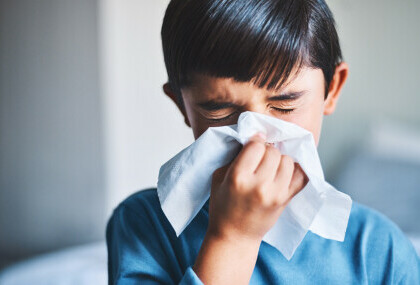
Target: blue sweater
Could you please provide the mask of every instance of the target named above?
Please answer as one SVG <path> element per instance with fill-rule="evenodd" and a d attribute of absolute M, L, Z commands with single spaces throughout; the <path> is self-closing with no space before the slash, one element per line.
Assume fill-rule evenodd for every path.
<path fill-rule="evenodd" d="M 354 202 L 353 203 L 344 243 L 322 238 L 309 231 L 289 262 L 279 251 L 265 242 L 261 243 L 257 261 L 249 284 L 411 284 L 420 284 L 420 260 L 410 242 L 396 225 L 380 213 Z M 208 200 L 193 220 L 178 238 L 161 208 L 155 188 L 138 192 L 130 196 L 115 209 L 108 223 L 106 233 L 108 252 L 108 264 L 109 284 L 203 284 L 191 268 L 194 263 L 205 235 L 208 223 Z"/>

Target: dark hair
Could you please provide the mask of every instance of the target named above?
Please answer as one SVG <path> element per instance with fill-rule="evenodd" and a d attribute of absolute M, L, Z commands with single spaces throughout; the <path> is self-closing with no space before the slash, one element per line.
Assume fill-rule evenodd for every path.
<path fill-rule="evenodd" d="M 325 80 L 326 95 L 336 67 L 342 59 L 341 50 L 333 16 L 324 0 L 172 0 L 167 7 L 161 31 L 164 58 L 168 76 L 168 81 L 182 104 L 181 88 L 186 87 L 193 83 L 193 76 L 198 73 L 216 77 L 231 78 L 240 82 L 251 81 L 261 88 L 276 89 L 281 87 L 293 73 L 305 65 L 311 67 L 322 69 Z"/>

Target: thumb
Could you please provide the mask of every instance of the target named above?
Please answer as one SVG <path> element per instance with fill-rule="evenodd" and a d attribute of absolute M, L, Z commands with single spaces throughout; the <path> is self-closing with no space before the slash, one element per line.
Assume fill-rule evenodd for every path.
<path fill-rule="evenodd" d="M 233 162 L 231 162 L 215 170 L 212 177 L 211 188 L 211 192 L 217 191 L 220 187 L 220 186 L 223 182 L 232 163 Z"/>
<path fill-rule="evenodd" d="M 229 168 L 231 164 L 232 163 L 229 163 L 215 170 L 213 174 L 212 180 L 215 182 L 219 182 L 219 183 L 223 181 Z"/>

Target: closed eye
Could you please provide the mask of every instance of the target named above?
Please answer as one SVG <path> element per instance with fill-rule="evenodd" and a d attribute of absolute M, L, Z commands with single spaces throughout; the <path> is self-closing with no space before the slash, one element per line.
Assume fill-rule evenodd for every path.
<path fill-rule="evenodd" d="M 238 113 L 238 111 L 236 111 L 224 117 L 215 119 L 207 118 L 207 120 L 214 122 L 219 122 L 227 120 L 234 116 L 234 115 Z"/>
<path fill-rule="evenodd" d="M 292 112 L 296 109 L 287 109 L 279 108 L 271 106 L 271 108 L 284 114 L 287 114 Z"/>
<path fill-rule="evenodd" d="M 207 120 L 214 122 L 221 122 L 229 119 L 234 116 L 234 115 L 238 113 L 238 111 L 236 111 L 224 117 L 215 119 L 207 118 Z M 271 106 L 270 108 L 283 114 L 288 114 L 294 111 L 296 109 L 289 109 L 279 108 Z"/>

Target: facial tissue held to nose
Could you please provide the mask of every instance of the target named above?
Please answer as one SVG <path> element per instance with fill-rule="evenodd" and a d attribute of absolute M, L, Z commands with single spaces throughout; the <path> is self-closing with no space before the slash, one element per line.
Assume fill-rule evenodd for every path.
<path fill-rule="evenodd" d="M 338 191 L 331 185 L 325 181 L 315 142 L 310 132 L 294 124 L 263 114 L 248 111 L 240 114 L 237 124 L 233 125 L 209 128 L 193 143 L 160 167 L 157 187 L 157 191 L 162 209 L 175 231 L 178 237 L 196 215 L 210 196 L 212 175 L 215 170 L 227 164 L 233 160 L 241 146 L 245 144 L 258 131 L 266 134 L 268 143 L 273 143 L 280 152 L 293 158 L 301 167 L 309 179 L 307 185 L 297 194 L 292 198 L 273 227 L 268 231 L 263 240 L 279 250 L 286 259 L 290 259 L 306 234 L 308 230 L 324 238 L 340 241 L 344 240 L 352 203 L 351 197 Z"/>

